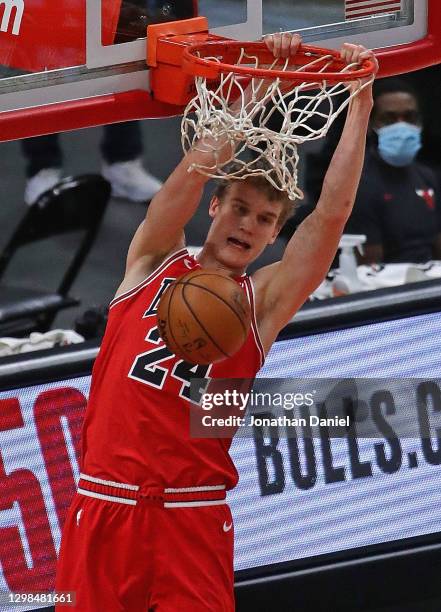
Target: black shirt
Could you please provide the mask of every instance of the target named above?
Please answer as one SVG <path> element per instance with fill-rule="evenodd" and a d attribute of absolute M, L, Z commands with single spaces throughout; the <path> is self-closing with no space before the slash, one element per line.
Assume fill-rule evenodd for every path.
<path fill-rule="evenodd" d="M 426 262 L 432 259 L 432 246 L 436 236 L 441 230 L 441 199 L 435 176 L 428 167 L 415 162 L 408 166 L 399 168 L 389 165 L 381 159 L 376 150 L 368 150 L 353 212 L 345 229 L 345 233 L 367 234 L 367 244 L 382 244 L 384 253 L 384 263 L 410 262 Z"/>

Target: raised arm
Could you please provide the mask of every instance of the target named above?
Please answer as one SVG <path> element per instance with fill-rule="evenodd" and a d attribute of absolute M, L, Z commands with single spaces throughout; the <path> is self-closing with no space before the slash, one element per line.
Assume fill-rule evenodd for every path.
<path fill-rule="evenodd" d="M 141 223 L 131 243 L 128 253 L 125 278 L 117 293 L 126 290 L 141 280 L 171 252 L 184 245 L 184 228 L 198 208 L 208 177 L 191 168 L 195 165 L 208 166 L 220 166 L 232 158 L 231 143 L 228 139 L 215 141 L 208 138 L 198 142 L 196 147 L 186 154 L 160 190 L 152 200 L 148 208 L 145 220 Z M 296 35 L 275 34 L 265 37 L 265 42 L 276 57 L 285 57 L 296 52 L 301 40 L 300 36 Z M 237 100 L 232 106 L 231 111 L 240 111 L 242 100 Z M 253 94 L 250 86 L 244 93 L 245 99 Z"/>
<path fill-rule="evenodd" d="M 315 209 L 301 224 L 289 242 L 281 261 L 258 271 L 254 276 L 258 297 L 257 303 L 259 324 L 262 339 L 267 348 L 271 345 L 281 328 L 286 325 L 298 309 L 322 281 L 328 271 L 337 250 L 340 238 L 354 203 L 363 165 L 369 116 L 372 108 L 372 87 L 370 84 L 351 101 L 342 135 L 326 174 L 320 198 Z M 372 52 L 358 45 L 344 44 L 341 53 L 343 58 L 350 62 L 357 62 L 367 58 L 375 59 Z"/>
<path fill-rule="evenodd" d="M 193 164 L 208 165 L 214 165 L 214 154 L 208 145 L 204 153 L 204 140 L 199 145 L 197 150 L 193 150 L 187 153 L 152 200 L 147 210 L 145 219 L 139 227 L 130 246 L 127 259 L 127 272 L 135 265 L 146 269 L 156 266 L 168 253 L 184 244 L 184 227 L 196 211 L 201 199 L 208 177 L 190 168 Z M 220 160 L 229 158 L 230 150 L 228 143 L 217 143 L 219 147 L 218 155 Z"/>

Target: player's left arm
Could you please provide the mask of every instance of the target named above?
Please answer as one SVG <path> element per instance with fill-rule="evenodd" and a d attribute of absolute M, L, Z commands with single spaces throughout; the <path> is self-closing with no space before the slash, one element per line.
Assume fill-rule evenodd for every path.
<path fill-rule="evenodd" d="M 281 261 L 258 271 L 253 277 L 257 292 L 257 315 L 262 339 L 267 349 L 271 345 L 281 328 L 286 325 L 295 313 L 322 281 L 326 275 L 335 256 L 342 233 L 352 210 L 363 166 L 369 117 L 373 105 L 371 84 L 354 97 L 350 104 L 343 132 L 325 177 L 320 198 L 315 209 L 302 223 L 289 241 Z M 341 51 L 342 57 L 349 62 L 356 62 L 371 58 L 377 64 L 372 52 L 359 45 L 344 44 Z"/>

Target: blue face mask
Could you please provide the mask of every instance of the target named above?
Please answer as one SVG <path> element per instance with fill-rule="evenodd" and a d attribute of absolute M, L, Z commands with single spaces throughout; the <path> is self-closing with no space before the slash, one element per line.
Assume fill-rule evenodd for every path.
<path fill-rule="evenodd" d="M 378 150 L 380 155 L 385 162 L 396 167 L 403 167 L 411 164 L 422 146 L 421 138 L 422 128 L 405 122 L 399 122 L 381 128 L 377 130 L 378 138 Z"/>

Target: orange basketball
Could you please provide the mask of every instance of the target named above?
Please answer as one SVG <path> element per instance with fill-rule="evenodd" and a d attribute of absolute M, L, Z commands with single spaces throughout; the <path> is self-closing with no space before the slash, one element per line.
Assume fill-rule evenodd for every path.
<path fill-rule="evenodd" d="M 190 363 L 199 364 L 215 363 L 231 356 L 238 351 L 247 338 L 251 321 L 250 309 L 247 297 L 243 289 L 231 278 L 216 271 L 203 269 L 190 272 L 171 283 L 160 299 L 157 313 L 159 333 L 167 346 L 175 355 Z"/>

